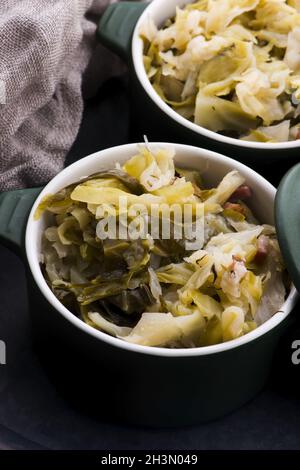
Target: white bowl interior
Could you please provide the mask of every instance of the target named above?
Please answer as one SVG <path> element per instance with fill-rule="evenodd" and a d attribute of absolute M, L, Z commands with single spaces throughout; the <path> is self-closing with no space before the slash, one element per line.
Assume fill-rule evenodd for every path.
<path fill-rule="evenodd" d="M 138 78 L 145 91 L 152 100 L 160 109 L 176 122 L 193 131 L 214 140 L 224 143 L 248 148 L 259 149 L 284 149 L 300 147 L 300 140 L 276 143 L 265 143 L 246 141 L 241 140 L 225 136 L 209 130 L 194 123 L 184 118 L 165 103 L 155 91 L 147 76 L 143 61 L 143 42 L 140 36 L 140 27 L 148 17 L 152 18 L 157 27 L 161 27 L 167 19 L 173 17 L 175 14 L 177 6 L 181 7 L 193 1 L 189 0 L 153 0 L 145 10 L 139 19 L 135 28 L 132 41 L 132 54 L 134 67 Z"/>
<path fill-rule="evenodd" d="M 63 170 L 42 191 L 34 204 L 28 220 L 26 235 L 26 249 L 29 265 L 35 280 L 41 291 L 51 305 L 55 307 L 62 315 L 79 328 L 96 337 L 106 342 L 122 348 L 149 354 L 169 356 L 185 356 L 209 354 L 218 352 L 244 344 L 268 331 L 281 322 L 291 311 L 298 297 L 294 288 L 293 288 L 280 312 L 276 313 L 273 317 L 255 330 L 242 337 L 229 342 L 200 348 L 180 349 L 155 348 L 130 344 L 122 340 L 114 338 L 87 325 L 64 307 L 55 296 L 47 284 L 42 274 L 39 263 L 39 256 L 41 248 L 41 236 L 47 222 L 44 215 L 40 220 L 34 220 L 34 213 L 42 198 L 47 195 L 55 193 L 66 186 L 100 170 L 106 168 L 112 168 L 118 162 L 122 164 L 137 152 L 137 144 L 130 144 L 112 148 L 94 154 L 84 158 Z M 194 147 L 184 145 L 164 143 L 150 143 L 150 147 L 175 147 L 176 153 L 175 162 L 183 167 L 197 169 L 201 171 L 207 184 L 213 186 L 217 184 L 225 174 L 235 168 L 245 176 L 247 182 L 253 190 L 254 194 L 252 208 L 260 222 L 274 224 L 274 199 L 276 191 L 274 187 L 262 177 L 246 166 L 229 158 L 216 153 Z"/>

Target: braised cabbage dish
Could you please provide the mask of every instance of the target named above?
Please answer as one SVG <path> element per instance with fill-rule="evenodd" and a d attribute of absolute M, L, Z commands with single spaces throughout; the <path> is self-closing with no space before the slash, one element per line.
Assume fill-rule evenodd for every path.
<path fill-rule="evenodd" d="M 277 312 L 284 302 L 288 286 L 274 227 L 259 223 L 250 208 L 255 196 L 242 175 L 236 169 L 230 172 L 214 187 L 207 187 L 204 175 L 197 170 L 177 167 L 174 160 L 175 151 L 146 144 L 137 146 L 137 153 L 122 166 L 118 164 L 113 168 L 104 169 L 44 198 L 37 209 L 35 217 L 45 217 L 46 227 L 42 235 L 41 267 L 48 285 L 56 296 L 66 307 L 90 326 L 128 342 L 141 345 L 180 348 L 200 347 L 232 340 L 250 332 Z M 186 237 L 175 237 L 172 229 L 169 237 L 162 237 L 160 228 L 154 235 L 151 229 L 155 221 L 150 215 L 150 210 L 154 205 L 158 208 L 157 217 L 159 221 L 174 224 L 175 216 L 170 212 L 167 217 L 161 208 L 170 209 L 175 203 L 177 207 L 190 207 L 191 220 L 181 223 L 195 225 L 195 213 L 200 213 L 202 236 L 198 237 L 196 249 L 188 245 Z M 147 223 L 143 237 L 131 236 L 134 231 L 117 236 L 125 215 L 131 224 L 134 218 L 133 206 L 145 207 Z M 102 237 L 97 228 L 105 221 L 111 225 L 108 238 Z M 121 198 L 126 199 L 128 208 L 121 207 Z"/>
<path fill-rule="evenodd" d="M 150 17 L 143 23 L 140 33 L 144 41 L 144 63 L 147 74 L 155 90 L 166 103 L 182 116 L 200 126 L 230 137 L 251 141 L 276 143 L 300 139 L 300 0 L 201 0 L 176 9 L 176 15 L 158 29 Z"/>

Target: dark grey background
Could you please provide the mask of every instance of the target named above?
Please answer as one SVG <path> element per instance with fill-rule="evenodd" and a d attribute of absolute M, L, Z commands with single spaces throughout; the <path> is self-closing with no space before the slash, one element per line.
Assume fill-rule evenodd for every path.
<path fill-rule="evenodd" d="M 29 312 L 27 302 L 25 277 L 22 263 L 15 255 L 0 246 L 0 338 L 7 343 L 7 366 L 0 366 L 0 449 L 95 449 L 99 450 L 136 449 L 279 449 L 300 449 L 300 366 L 291 365 L 291 343 L 293 339 L 300 339 L 300 325 L 295 325 L 283 340 L 274 362 L 273 372 L 266 389 L 249 404 L 227 417 L 204 425 L 174 429 L 151 429 L 137 428 L 120 423 L 107 422 L 87 415 L 75 408 L 59 394 L 55 384 L 49 378 L 32 348 Z M 143 138 L 135 133 L 134 123 L 129 127 L 129 110 L 126 77 L 119 79 L 114 79 L 104 85 L 96 98 L 87 103 L 81 130 L 77 140 L 67 159 L 67 164 L 97 150 Z M 280 168 L 275 168 L 272 176 L 280 174 Z M 99 409 L 105 405 L 99 396 Z"/>

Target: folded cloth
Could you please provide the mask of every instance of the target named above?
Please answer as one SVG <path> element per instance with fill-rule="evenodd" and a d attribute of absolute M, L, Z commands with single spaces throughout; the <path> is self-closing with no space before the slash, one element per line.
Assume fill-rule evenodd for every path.
<path fill-rule="evenodd" d="M 75 139 L 79 129 L 83 111 L 83 76 L 96 46 L 95 34 L 96 24 L 103 10 L 111 0 L 1 0 L 0 11 L 0 191 L 25 187 L 36 186 L 48 181 L 63 168 L 65 158 Z M 84 87 L 86 90 L 95 89 L 95 83 L 99 86 L 104 79 L 119 70 L 120 64 L 102 48 L 101 53 L 102 66 L 97 69 L 95 77 L 91 71 L 86 75 L 94 78 L 94 85 Z"/>

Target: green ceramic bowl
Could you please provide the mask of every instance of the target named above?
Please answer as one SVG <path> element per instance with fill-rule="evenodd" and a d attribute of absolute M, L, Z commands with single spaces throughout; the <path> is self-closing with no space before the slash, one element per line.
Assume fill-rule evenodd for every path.
<path fill-rule="evenodd" d="M 137 134 L 140 139 L 146 131 L 150 140 L 165 140 L 185 143 L 210 149 L 229 156 L 248 165 L 267 176 L 274 171 L 274 164 L 279 164 L 283 173 L 294 163 L 298 162 L 300 158 L 300 140 L 282 143 L 264 143 L 243 141 L 221 135 L 197 125 L 182 117 L 162 100 L 153 88 L 146 74 L 143 63 L 143 43 L 139 35 L 140 25 L 150 16 L 157 26 L 163 25 L 164 21 L 175 14 L 176 6 L 183 6 L 192 0 L 154 0 L 150 3 L 130 2 L 123 2 L 110 5 L 101 19 L 98 30 L 98 37 L 100 42 L 116 53 L 128 63 L 130 71 L 130 77 L 132 109 Z"/>
<path fill-rule="evenodd" d="M 297 164 L 285 175 L 280 184 L 276 195 L 275 206 L 276 224 L 278 236 L 278 240 L 287 266 L 294 283 L 300 293 L 300 164 Z"/>
<path fill-rule="evenodd" d="M 169 426 L 202 422 L 217 418 L 236 409 L 256 395 L 264 386 L 268 377 L 274 353 L 279 339 L 293 317 L 292 312 L 297 299 L 297 291 L 293 288 L 281 309 L 269 320 L 252 332 L 238 339 L 221 344 L 201 348 L 181 349 L 152 348 L 127 343 L 90 327 L 65 308 L 52 293 L 43 276 L 39 265 L 40 255 L 41 235 L 46 223 L 45 216 L 38 221 L 34 220 L 34 212 L 42 197 L 55 192 L 85 176 L 94 173 L 107 166 L 113 167 L 116 162 L 123 163 L 136 152 L 136 144 L 131 144 L 102 151 L 87 157 L 66 168 L 44 188 L 7 192 L 0 195 L 0 240 L 23 256 L 27 272 L 29 302 L 36 340 L 42 353 L 47 352 L 54 371 L 60 371 L 60 376 L 68 386 L 67 395 L 72 399 L 77 392 L 94 413 L 145 425 L 162 425 Z M 253 209 L 262 222 L 274 223 L 273 209 L 276 189 L 257 173 L 240 163 L 216 153 L 194 147 L 175 144 L 176 162 L 180 165 L 201 170 L 207 182 L 214 185 L 229 171 L 235 168 L 243 174 L 254 192 Z M 171 145 L 164 142 L 161 146 L 167 147 Z"/>

